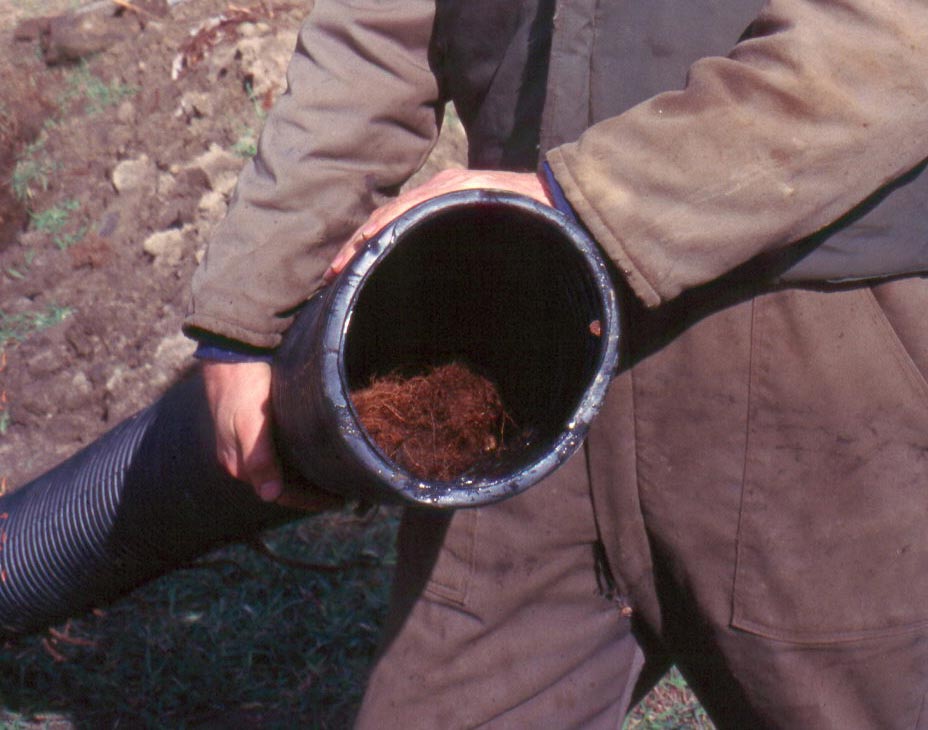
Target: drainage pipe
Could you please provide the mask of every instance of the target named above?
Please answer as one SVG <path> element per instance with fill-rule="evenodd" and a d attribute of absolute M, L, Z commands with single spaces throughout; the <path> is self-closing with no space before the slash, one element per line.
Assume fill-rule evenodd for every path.
<path fill-rule="evenodd" d="M 522 491 L 556 469 L 578 448 L 601 402 L 618 360 L 620 322 L 608 264 L 584 231 L 560 213 L 520 195 L 471 190 L 430 200 L 403 215 L 367 244 L 334 283 L 303 306 L 275 356 L 272 403 L 283 465 L 317 486 L 348 498 L 449 508 L 489 504 Z M 215 459 L 213 427 L 199 375 L 175 386 L 150 407 L 122 423 L 70 459 L 0 500 L 0 639 L 30 633 L 114 599 L 216 547 L 299 517 L 301 513 L 260 502 L 248 486 L 229 477 Z M 504 448 L 502 456 L 445 483 L 418 479 L 390 460 L 367 436 L 352 405 L 349 391 L 398 368 L 426 367 L 453 359 L 469 361 L 497 383 L 507 409 L 521 428 L 522 439 Z"/>

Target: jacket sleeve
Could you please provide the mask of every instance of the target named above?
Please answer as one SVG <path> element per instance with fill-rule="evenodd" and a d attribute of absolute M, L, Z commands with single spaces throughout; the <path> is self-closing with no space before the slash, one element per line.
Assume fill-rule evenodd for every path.
<path fill-rule="evenodd" d="M 547 159 L 572 206 L 617 264 L 636 293 L 648 305 L 658 305 L 687 289 L 710 281 L 759 254 L 783 248 L 835 221 L 883 186 L 905 174 L 928 156 L 928 4 L 912 0 L 770 0 L 747 34 L 726 58 L 705 58 L 692 66 L 684 90 L 665 93 L 591 127 L 575 142 L 550 150 Z"/>
<path fill-rule="evenodd" d="M 440 114 L 437 83 L 427 60 L 434 15 L 433 0 L 317 0 L 301 29 L 287 75 L 288 87 L 266 119 L 257 156 L 244 167 L 227 215 L 211 237 L 207 253 L 193 279 L 191 300 L 183 329 L 189 333 L 203 331 L 259 347 L 275 347 L 291 319 L 288 312 L 313 294 L 331 258 L 348 236 L 386 196 L 392 194 L 423 163 L 435 141 Z"/>

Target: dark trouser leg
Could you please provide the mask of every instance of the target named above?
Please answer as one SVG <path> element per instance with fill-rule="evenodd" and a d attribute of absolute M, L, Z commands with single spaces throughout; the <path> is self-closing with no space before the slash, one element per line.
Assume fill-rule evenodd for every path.
<path fill-rule="evenodd" d="M 358 723 L 359 728 L 504 728 L 565 730 L 569 728 L 620 729 L 643 657 L 618 606 L 601 595 L 597 581 L 594 546 L 597 538 L 583 453 L 578 455 L 549 480 L 506 502 L 484 508 L 457 511 L 452 517 L 410 510 L 400 531 L 400 557 L 385 646 L 374 668 Z"/>

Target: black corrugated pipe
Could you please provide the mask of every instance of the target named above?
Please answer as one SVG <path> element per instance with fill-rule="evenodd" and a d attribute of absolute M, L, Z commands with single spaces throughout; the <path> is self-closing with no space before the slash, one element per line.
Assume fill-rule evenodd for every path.
<path fill-rule="evenodd" d="M 470 190 L 437 198 L 410 210 L 375 237 L 336 280 L 301 309 L 274 360 L 273 406 L 282 461 L 312 483 L 346 497 L 447 507 L 486 504 L 520 492 L 557 468 L 579 447 L 617 366 L 620 325 L 608 264 L 582 230 L 558 212 L 518 195 Z M 302 514 L 257 500 L 250 487 L 229 477 L 215 460 L 213 431 L 200 376 L 174 386 L 152 406 L 124 422 L 61 465 L 0 500 L 0 639 L 29 633 L 112 600 L 215 547 L 246 538 Z M 386 457 L 364 433 L 348 393 L 378 375 L 462 358 L 493 378 L 522 434 L 521 442 L 508 445 L 500 458 L 447 483 L 417 479 Z"/>

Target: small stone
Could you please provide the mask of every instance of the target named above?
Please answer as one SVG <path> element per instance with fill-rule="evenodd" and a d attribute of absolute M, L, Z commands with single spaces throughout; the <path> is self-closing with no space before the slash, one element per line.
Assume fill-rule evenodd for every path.
<path fill-rule="evenodd" d="M 53 16 L 40 16 L 23 19 L 15 28 L 13 38 L 17 41 L 37 41 L 43 34 L 47 34 L 50 30 L 51 21 L 53 20 Z"/>
<path fill-rule="evenodd" d="M 112 393 L 117 390 L 126 377 L 125 369 L 120 365 L 116 365 L 106 381 L 105 386 L 106 390 Z"/>
<path fill-rule="evenodd" d="M 143 250 L 154 258 L 156 262 L 171 265 L 175 265 L 181 261 L 183 257 L 185 244 L 185 235 L 183 229 L 171 229 L 152 234 L 143 242 Z"/>
<path fill-rule="evenodd" d="M 191 161 L 186 168 L 200 168 L 206 175 L 211 189 L 216 190 L 222 175 L 233 173 L 237 177 L 243 165 L 242 158 L 216 144 L 211 144 L 208 150 Z"/>
<path fill-rule="evenodd" d="M 257 33 L 257 29 L 255 24 L 250 22 L 245 22 L 240 24 L 237 29 L 239 36 L 243 38 L 254 37 Z"/>
<path fill-rule="evenodd" d="M 80 394 L 89 394 L 92 389 L 92 385 L 84 372 L 78 371 L 73 377 L 71 383 L 71 388 Z"/>
<path fill-rule="evenodd" d="M 201 92 L 195 92 L 191 91 L 186 93 L 181 97 L 180 104 L 181 115 L 186 116 L 188 119 L 193 118 L 211 117 L 214 113 L 214 101 L 210 94 Z"/>
<path fill-rule="evenodd" d="M 49 375 L 57 372 L 62 369 L 67 361 L 67 352 L 61 347 L 51 347 L 41 350 L 28 359 L 26 364 L 29 374 L 36 378 Z"/>
<path fill-rule="evenodd" d="M 263 104 L 277 96 L 285 87 L 286 70 L 296 42 L 296 34 L 287 32 L 279 36 L 269 35 L 242 38 L 235 46 L 235 55 L 243 77 L 251 80 L 251 93 Z"/>
<path fill-rule="evenodd" d="M 135 105 L 130 100 L 125 100 L 119 104 L 116 113 L 116 118 L 121 124 L 131 125 L 135 123 L 137 116 Z"/>
<path fill-rule="evenodd" d="M 153 359 L 156 371 L 171 371 L 172 374 L 188 364 L 196 348 L 196 343 L 182 333 L 178 332 L 161 340 L 155 351 Z"/>
<path fill-rule="evenodd" d="M 212 186 L 214 191 L 223 195 L 223 196 L 230 197 L 234 191 L 237 184 L 239 175 L 238 172 L 231 172 L 221 173 L 214 178 Z"/>
<path fill-rule="evenodd" d="M 53 18 L 49 24 L 47 33 L 43 33 L 40 38 L 45 61 L 50 65 L 79 60 L 104 50 L 137 32 L 138 27 L 134 19 L 123 19 L 115 17 L 111 14 L 109 6 L 104 5 L 97 8 L 79 12 L 69 12 Z"/>
<path fill-rule="evenodd" d="M 167 172 L 159 174 L 156 187 L 157 193 L 160 198 L 168 198 L 173 194 L 177 187 L 177 181 L 175 175 Z"/>
<path fill-rule="evenodd" d="M 114 169 L 112 175 L 112 183 L 117 192 L 121 194 L 137 191 L 153 191 L 157 180 L 157 169 L 155 164 L 148 156 L 143 154 L 139 158 L 121 161 Z"/>
<path fill-rule="evenodd" d="M 227 204 L 225 196 L 216 191 L 209 191 L 200 198 L 198 205 L 198 212 L 201 218 L 209 222 L 217 222 L 222 219 L 227 210 Z"/>

